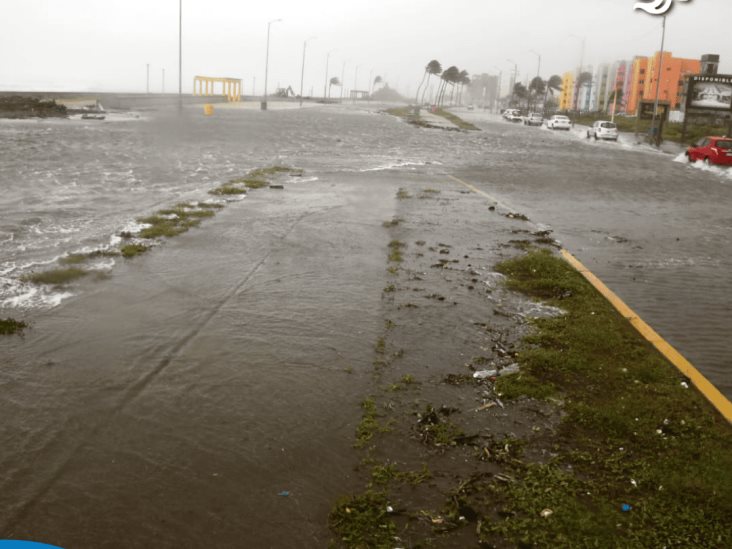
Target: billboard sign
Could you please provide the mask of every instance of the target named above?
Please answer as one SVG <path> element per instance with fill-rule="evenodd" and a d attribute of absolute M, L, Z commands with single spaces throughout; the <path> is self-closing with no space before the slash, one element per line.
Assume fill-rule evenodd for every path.
<path fill-rule="evenodd" d="M 689 77 L 689 82 L 687 96 L 687 108 L 707 110 L 726 111 L 732 110 L 732 75 L 698 75 Z"/>

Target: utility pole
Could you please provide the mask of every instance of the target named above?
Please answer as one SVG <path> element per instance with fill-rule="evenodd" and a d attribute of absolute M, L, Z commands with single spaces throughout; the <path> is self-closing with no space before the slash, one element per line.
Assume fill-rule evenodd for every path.
<path fill-rule="evenodd" d="M 514 69 L 513 76 L 511 84 L 511 97 L 510 104 L 513 104 L 514 100 L 515 92 L 515 87 L 517 76 L 517 63 L 511 59 L 507 59 L 508 62 L 514 64 Z"/>
<path fill-rule="evenodd" d="M 267 37 L 266 50 L 265 69 L 264 94 L 263 99 L 261 103 L 261 110 L 267 110 L 267 92 L 268 70 L 269 45 L 270 43 L 270 29 L 272 24 L 278 22 L 282 21 L 282 19 L 276 19 L 268 22 L 267 27 Z"/>
<path fill-rule="evenodd" d="M 538 59 L 538 63 L 537 72 L 536 76 L 538 77 L 540 76 L 541 62 L 541 55 L 537 52 L 533 50 L 530 50 L 530 53 L 532 53 L 536 55 Z"/>
<path fill-rule="evenodd" d="M 300 97 L 299 107 L 302 107 L 303 101 L 303 92 L 304 72 L 305 62 L 306 46 L 308 41 L 315 37 L 312 37 L 305 40 L 303 44 L 302 66 L 301 73 Z"/>
<path fill-rule="evenodd" d="M 179 75 L 178 106 L 180 112 L 182 109 L 182 0 L 179 0 Z"/>
<path fill-rule="evenodd" d="M 659 62 L 656 85 L 656 92 L 652 122 L 651 127 L 651 136 L 656 146 L 660 146 L 661 140 L 660 130 L 656 128 L 656 123 L 658 115 L 661 82 L 664 50 L 665 42 L 666 20 L 666 15 L 664 15 L 662 21 L 662 33 L 661 48 L 659 56 Z"/>
<path fill-rule="evenodd" d="M 327 102 L 328 80 L 329 60 L 330 54 L 336 50 L 331 50 L 327 52 L 326 59 L 325 80 L 324 87 L 324 91 L 323 98 L 324 102 Z"/>
<path fill-rule="evenodd" d="M 340 97 L 340 102 L 342 103 L 344 97 L 345 91 L 345 67 L 348 60 L 344 60 L 342 66 L 341 84 Z"/>

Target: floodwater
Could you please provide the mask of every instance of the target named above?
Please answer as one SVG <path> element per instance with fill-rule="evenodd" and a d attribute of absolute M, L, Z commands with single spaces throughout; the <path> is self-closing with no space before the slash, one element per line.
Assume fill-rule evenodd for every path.
<path fill-rule="evenodd" d="M 632 136 L 622 135 L 620 144 L 585 140 L 582 129 L 559 133 L 490 121 L 483 125 L 488 130 L 501 131 L 516 147 L 513 155 L 489 152 L 479 165 L 461 172 L 463 176 L 530 217 L 533 221 L 551 226 L 557 239 L 595 273 L 645 320 L 685 356 L 728 397 L 732 397 L 732 270 L 732 169 L 686 164 L 682 154 L 662 154 L 645 145 L 636 146 Z"/>
<path fill-rule="evenodd" d="M 0 315 L 28 319 L 33 325 L 24 336 L 0 339 L 0 537 L 33 539 L 73 547 L 324 547 L 330 540 L 325 520 L 334 497 L 355 489 L 351 467 L 359 459 L 351 447 L 359 400 L 370 390 L 374 340 L 383 329 L 382 303 L 388 235 L 381 224 L 397 214 L 395 190 L 423 181 L 437 187 L 451 173 L 478 186 L 537 223 L 551 226 L 559 239 L 728 394 L 732 394 L 730 362 L 732 188 L 726 172 L 706 172 L 674 162 L 672 156 L 610 144 L 586 143 L 576 136 L 513 126 L 481 113 L 469 113 L 485 131 L 463 133 L 416 129 L 373 109 L 332 107 L 269 112 L 220 110 L 211 119 L 191 110 L 181 119 L 162 112 L 107 121 L 0 121 Z M 182 201 L 211 199 L 206 191 L 251 169 L 277 163 L 304 168 L 303 177 L 283 177 L 284 191 L 262 189 L 227 207 L 197 228 L 132 261 L 104 258 L 94 265 L 110 277 L 59 288 L 39 289 L 20 280 L 24 274 L 50 266 L 63 254 L 100 249 L 116 244 L 119 232 L 135 228 L 135 218 Z"/>

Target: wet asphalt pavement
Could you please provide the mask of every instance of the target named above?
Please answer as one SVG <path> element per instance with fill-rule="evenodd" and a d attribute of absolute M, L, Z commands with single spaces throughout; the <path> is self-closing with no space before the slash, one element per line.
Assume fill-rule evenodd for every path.
<path fill-rule="evenodd" d="M 0 536 L 33 539 L 70 547 L 200 547 L 322 547 L 328 544 L 327 514 L 335 498 L 353 489 L 353 432 L 361 414 L 357 404 L 370 389 L 374 342 L 384 326 L 382 291 L 388 282 L 386 255 L 391 233 L 381 224 L 401 213 L 396 191 L 450 190 L 453 204 L 449 218 L 424 219 L 436 241 L 443 223 L 455 241 L 463 230 L 488 250 L 510 236 L 514 221 L 496 228 L 484 200 L 468 194 L 446 175 L 453 174 L 496 197 L 507 209 L 528 215 L 527 229 L 550 227 L 556 237 L 727 394 L 732 394 L 731 363 L 732 287 L 732 182 L 724 176 L 675 163 L 671 156 L 579 140 L 575 136 L 510 125 L 480 113 L 463 113 L 484 129 L 478 134 L 415 129 L 385 114 L 336 108 L 288 112 L 227 112 L 211 120 L 191 119 L 185 138 L 166 148 L 166 130 L 116 125 L 104 150 L 108 173 L 100 182 L 89 170 L 63 163 L 74 143 L 57 142 L 57 131 L 104 144 L 105 128 L 50 125 L 50 135 L 33 134 L 55 142 L 54 159 L 22 164 L 24 178 L 46 185 L 52 204 L 26 186 L 4 198 L 2 230 L 14 237 L 4 242 L 6 290 L 24 296 L 13 284 L 24 263 L 42 262 L 91 242 L 103 243 L 136 215 L 204 193 L 212 185 L 254 167 L 283 163 L 305 168 L 303 181 L 287 181 L 284 190 L 255 190 L 197 228 L 132 261 L 117 261 L 106 280 L 82 282 L 54 307 L 37 300 L 0 308 L 0 314 L 28 318 L 33 324 L 26 336 L 0 339 L 3 366 L 0 370 Z M 18 123 L 11 127 L 19 148 L 33 142 Z M 461 337 L 456 331 L 444 352 L 459 351 Z M 60 219 L 72 236 L 53 240 Z M 463 196 L 467 218 L 455 220 Z M 132 198 L 120 190 L 122 183 L 136 190 Z M 105 222 L 83 224 L 85 214 Z"/>

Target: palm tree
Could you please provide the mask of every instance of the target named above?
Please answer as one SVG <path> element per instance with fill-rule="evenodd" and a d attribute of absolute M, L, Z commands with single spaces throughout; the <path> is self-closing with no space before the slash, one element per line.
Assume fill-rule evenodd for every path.
<path fill-rule="evenodd" d="M 563 81 L 561 77 L 557 75 L 552 75 L 546 83 L 546 87 L 544 99 L 544 110 L 543 114 L 546 115 L 546 105 L 548 98 L 549 93 L 553 96 L 555 92 L 561 92 L 562 88 Z"/>
<path fill-rule="evenodd" d="M 470 84 L 470 80 L 468 71 L 463 70 L 458 73 L 457 83 L 459 84 L 458 99 L 458 105 L 462 105 L 462 94 L 464 86 Z"/>
<path fill-rule="evenodd" d="M 427 72 L 427 82 L 422 92 L 421 104 L 423 104 L 426 92 L 429 86 L 430 77 L 433 75 L 438 75 L 442 73 L 442 67 L 438 60 L 433 60 L 426 66 Z"/>
<path fill-rule="evenodd" d="M 545 94 L 546 90 L 546 83 L 541 77 L 537 76 L 538 77 L 533 78 L 529 85 L 528 89 L 529 93 L 529 101 L 533 100 L 530 110 L 533 111 L 535 104 L 535 99 Z M 528 109 L 528 103 L 527 106 Z"/>
<path fill-rule="evenodd" d="M 528 97 L 528 91 L 526 87 L 521 83 L 519 82 L 514 85 L 513 92 L 513 98 L 511 106 L 515 106 L 516 99 L 518 99 L 519 106 L 521 102 L 520 100 Z"/>
<path fill-rule="evenodd" d="M 442 105 L 444 100 L 447 87 L 448 84 L 453 85 L 457 82 L 460 73 L 459 69 L 455 66 L 451 66 L 442 73 L 441 78 L 443 80 L 441 92 L 438 98 L 438 105 Z"/>
<path fill-rule="evenodd" d="M 425 82 L 426 78 L 428 82 L 430 74 L 439 74 L 442 70 L 439 61 L 433 59 L 426 65 L 424 71 L 422 80 L 418 86 L 415 101 L 419 106 L 420 90 Z"/>

